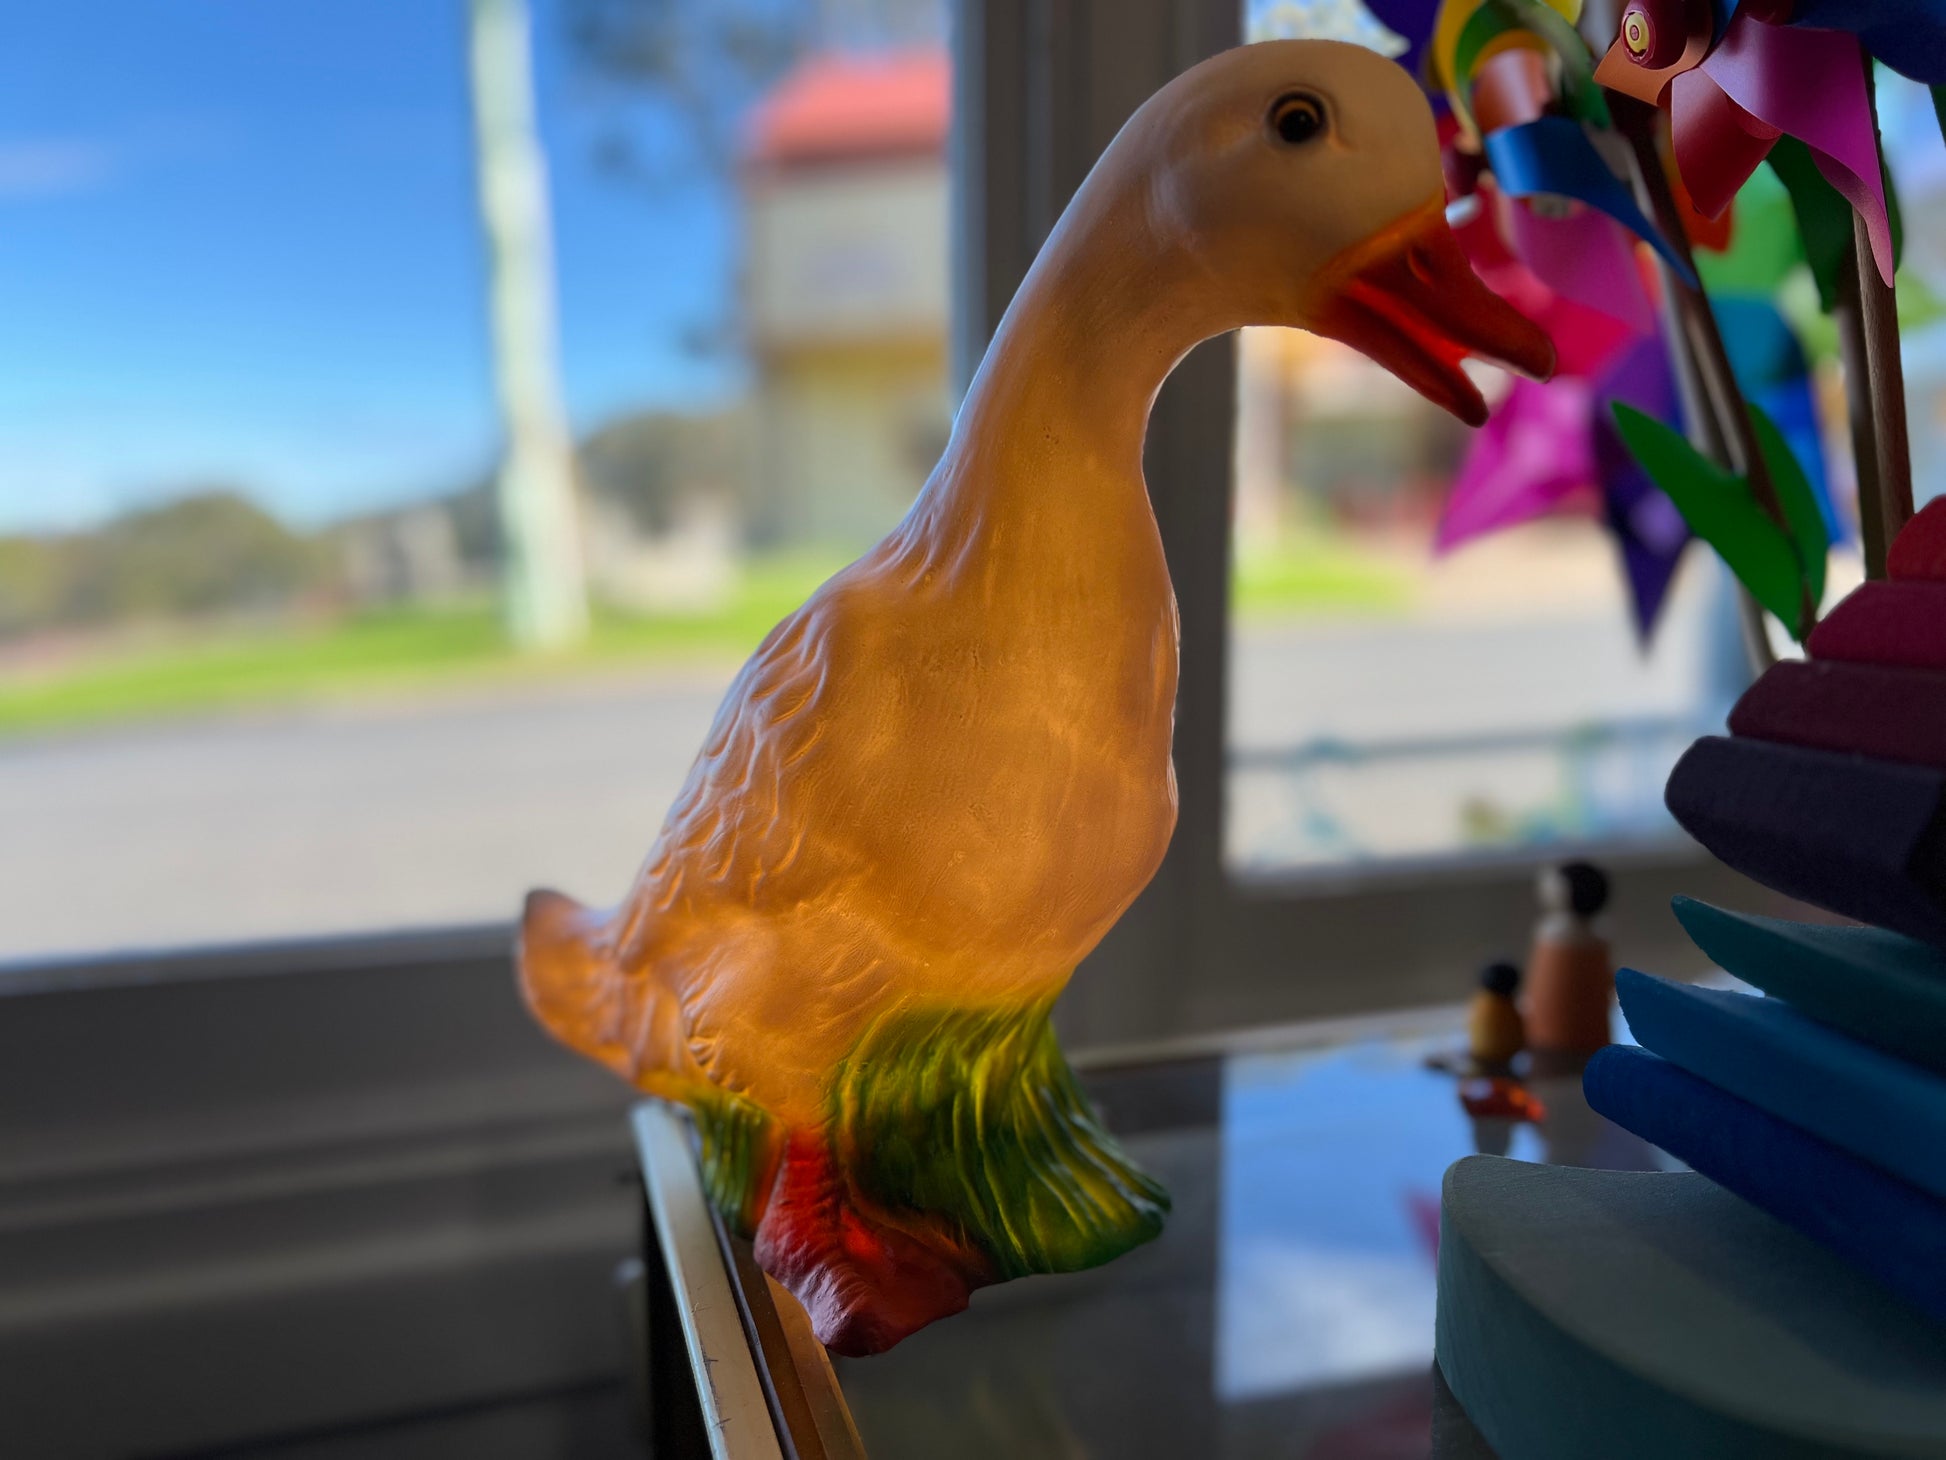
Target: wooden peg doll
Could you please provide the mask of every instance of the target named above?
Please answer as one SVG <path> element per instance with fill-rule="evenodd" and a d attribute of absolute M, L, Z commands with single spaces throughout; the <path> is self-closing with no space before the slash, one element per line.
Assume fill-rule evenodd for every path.
<path fill-rule="evenodd" d="M 1592 1054 L 1610 1042 L 1614 979 L 1609 947 L 1594 926 L 1609 897 L 1609 879 L 1600 869 L 1580 861 L 1543 870 L 1538 883 L 1542 914 L 1537 923 L 1525 978 L 1524 1016 L 1528 1046 L 1536 1052 L 1578 1057 Z"/>
<path fill-rule="evenodd" d="M 1476 1066 L 1484 1070 L 1501 1070 L 1508 1067 L 1526 1045 L 1524 1021 L 1513 997 L 1520 981 L 1520 969 L 1509 961 L 1499 961 L 1486 966 L 1480 974 L 1479 987 L 1468 1006 L 1467 1029 L 1469 1051 Z"/>

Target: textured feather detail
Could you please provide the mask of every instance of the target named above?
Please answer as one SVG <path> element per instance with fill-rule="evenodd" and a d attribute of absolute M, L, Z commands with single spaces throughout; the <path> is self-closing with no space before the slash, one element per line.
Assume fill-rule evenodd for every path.
<path fill-rule="evenodd" d="M 700 1139 L 700 1170 L 710 1200 L 731 1230 L 744 1237 L 753 1235 L 775 1178 L 782 1151 L 781 1127 L 752 1100 L 706 1086 L 689 1101 Z"/>
<path fill-rule="evenodd" d="M 595 945 L 601 929 L 602 916 L 562 893 L 539 889 L 528 895 L 517 938 L 516 959 L 522 994 L 537 1019 L 558 1040 L 632 1078 L 635 1055 L 629 1041 L 622 976 L 614 961 Z"/>

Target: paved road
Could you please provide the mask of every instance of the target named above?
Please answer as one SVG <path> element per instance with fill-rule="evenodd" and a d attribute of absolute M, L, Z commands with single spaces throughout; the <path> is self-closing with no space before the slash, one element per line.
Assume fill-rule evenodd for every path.
<path fill-rule="evenodd" d="M 0 958 L 483 920 L 511 915 L 526 887 L 551 883 L 592 901 L 619 896 L 678 787 L 733 668 L 620 678 L 0 743 Z M 1361 624 L 1239 631 L 1233 677 L 1233 741 L 1244 746 L 1278 746 L 1325 734 L 1355 738 L 1583 721 L 1594 715 L 1675 710 L 1688 701 L 1698 671 L 1695 636 L 1673 628 L 1655 662 L 1643 669 L 1616 614 L 1595 610 L 1539 622 L 1442 626 Z M 1438 787 L 1409 797 L 1421 810 Z"/>

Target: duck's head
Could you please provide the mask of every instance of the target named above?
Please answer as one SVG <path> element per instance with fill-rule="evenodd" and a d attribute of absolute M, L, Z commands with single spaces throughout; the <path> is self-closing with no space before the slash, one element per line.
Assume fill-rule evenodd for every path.
<path fill-rule="evenodd" d="M 1445 220 L 1440 152 L 1429 102 L 1406 70 L 1368 50 L 1337 42 L 1280 40 L 1223 52 L 1183 74 L 1148 102 L 1104 161 L 1130 169 L 1151 236 L 1189 270 L 1212 326 L 1277 325 L 1300 327 L 1347 342 L 1465 421 L 1477 426 L 1488 412 L 1479 392 L 1459 366 L 1470 355 L 1539 378 L 1552 372 L 1555 351 L 1546 335 L 1478 281 Z"/>

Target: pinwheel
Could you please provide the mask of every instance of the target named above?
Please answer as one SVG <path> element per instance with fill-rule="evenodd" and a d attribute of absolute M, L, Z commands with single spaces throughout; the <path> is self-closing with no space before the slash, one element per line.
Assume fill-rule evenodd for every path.
<path fill-rule="evenodd" d="M 1444 0 L 1436 14 L 1426 53 L 1431 79 L 1443 92 L 1468 139 L 1476 142 L 1500 194 L 1528 205 L 1507 215 L 1516 251 L 1543 279 L 1573 297 L 1586 290 L 1564 284 L 1561 274 L 1599 234 L 1610 235 L 1598 245 L 1609 260 L 1626 255 L 1626 244 L 1601 219 L 1648 243 L 1679 275 L 1694 278 L 1680 250 L 1640 209 L 1629 188 L 1598 149 L 1596 139 L 1611 121 L 1585 45 L 1572 25 L 1572 14 L 1534 0 Z M 1599 218 L 1577 217 L 1577 209 L 1591 209 Z"/>
<path fill-rule="evenodd" d="M 1824 305 L 1838 314 L 1846 362 L 1868 576 L 1883 576 L 1886 544 L 1913 511 L 1893 287 L 1896 264 L 1896 213 L 1880 155 L 1870 72 L 1874 57 L 1936 88 L 1946 81 L 1946 6 L 1935 0 L 1763 0 L 1738 6 L 1703 0 L 1627 0 L 1617 35 L 1594 73 L 1602 85 L 1669 111 L 1674 157 L 1685 186 L 1703 213 L 1718 214 L 1767 157 L 1787 184 Z M 1759 488 L 1775 536 L 1790 538 L 1787 504 Z M 1763 452 L 1738 421 L 1734 423 L 1756 490 Z"/>
<path fill-rule="evenodd" d="M 1618 116 L 1599 82 L 1608 79 L 1574 26 L 1576 0 L 1443 0 L 1428 22 L 1414 0 L 1391 0 L 1382 18 L 1422 57 L 1426 81 L 1449 103 L 1449 186 L 1468 218 L 1461 232 L 1480 274 L 1554 336 L 1562 367 L 1553 385 L 1516 384 L 1471 449 L 1450 496 L 1436 545 L 1444 551 L 1485 532 L 1584 503 L 1591 488 L 1621 556 L 1639 633 L 1646 641 L 1692 527 L 1742 578 L 1752 599 L 1801 637 L 1815 621 L 1831 517 L 1801 351 L 1786 351 L 1796 369 L 1756 368 L 1730 347 L 1768 330 L 1769 305 L 1738 306 L 1736 338 L 1727 342 L 1693 268 L 1689 248 L 1704 236 L 1717 248 L 1728 242 L 1728 203 L 1743 179 L 1784 139 L 1785 161 L 1803 159 L 1831 205 L 1849 213 L 1846 188 L 1867 175 L 1863 152 L 1790 99 L 1768 98 L 1774 55 L 1751 83 L 1740 32 L 1705 0 L 1642 0 L 1629 8 L 1621 41 L 1637 97 L 1654 102 L 1678 92 L 1684 113 L 1738 131 L 1728 171 L 1669 176 L 1635 113 Z M 1659 330 L 1636 241 L 1652 250 L 1680 329 Z M 1809 142 L 1753 119 L 1732 97 L 1792 122 Z M 1804 47 L 1759 36 L 1773 54 L 1799 56 Z"/>
<path fill-rule="evenodd" d="M 1395 0 L 1380 14 L 1425 60 L 1428 79 L 1450 105 L 1448 175 L 1461 237 L 1480 276 L 1545 328 L 1556 343 L 1559 367 L 1553 383 L 1516 382 L 1472 447 L 1449 496 L 1435 547 L 1442 553 L 1483 534 L 1548 513 L 1581 508 L 1593 497 L 1618 549 L 1639 635 L 1647 641 L 1689 533 L 1680 514 L 1621 446 L 1608 411 L 1621 398 L 1661 419 L 1679 419 L 1676 394 L 1635 242 L 1645 242 L 1672 275 L 1695 283 L 1685 248 L 1646 215 L 1609 158 L 1626 156 L 1593 76 L 1593 58 L 1566 13 L 1534 0 L 1447 0 L 1435 11 L 1420 9 L 1417 33 L 1410 0 Z"/>
<path fill-rule="evenodd" d="M 1691 197 L 1706 215 L 1719 215 L 1782 136 L 1794 137 L 1810 149 L 1818 169 L 1857 211 L 1866 228 L 1874 260 L 1888 284 L 1893 274 L 1891 235 L 1863 47 L 1854 35 L 1773 22 L 1746 4 L 1720 25 L 1712 5 L 1670 0 L 1631 0 L 1620 21 L 1620 33 L 1594 73 L 1602 85 L 1670 111 L 1675 160 Z"/>
<path fill-rule="evenodd" d="M 1619 401 L 1657 419 L 1682 419 L 1662 339 L 1654 334 L 1624 342 L 1593 379 L 1562 378 L 1546 385 L 1519 380 L 1476 439 L 1449 496 L 1436 541 L 1436 550 L 1446 552 L 1477 536 L 1568 508 L 1586 499 L 1591 487 L 1599 494 L 1601 518 L 1615 541 L 1629 593 L 1638 640 L 1649 641 L 1677 564 L 1692 535 L 1678 510 L 1629 455 L 1611 418 L 1612 406 Z"/>

